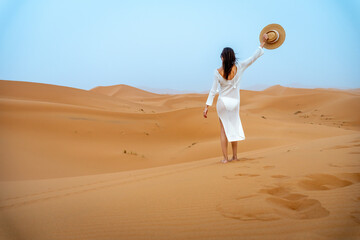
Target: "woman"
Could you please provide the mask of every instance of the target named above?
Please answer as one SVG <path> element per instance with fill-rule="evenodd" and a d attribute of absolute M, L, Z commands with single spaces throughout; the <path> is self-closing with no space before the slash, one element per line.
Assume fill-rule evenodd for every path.
<path fill-rule="evenodd" d="M 237 142 L 245 139 L 244 133 L 240 119 L 239 112 L 240 103 L 239 84 L 240 80 L 245 69 L 251 65 L 254 61 L 264 54 L 263 46 L 268 38 L 267 34 L 264 34 L 262 43 L 251 57 L 239 63 L 236 62 L 236 58 L 233 49 L 226 47 L 223 50 L 220 56 L 222 61 L 222 67 L 216 70 L 215 69 L 213 84 L 208 96 L 205 109 L 203 113 L 204 117 L 207 118 L 208 106 L 211 106 L 216 93 L 219 92 L 219 97 L 216 106 L 219 119 L 221 132 L 220 136 L 222 151 L 225 158 L 220 162 L 226 163 L 237 159 Z M 229 161 L 227 152 L 228 142 L 231 142 L 233 154 L 233 156 Z M 221 91 L 217 90 L 219 85 Z"/>

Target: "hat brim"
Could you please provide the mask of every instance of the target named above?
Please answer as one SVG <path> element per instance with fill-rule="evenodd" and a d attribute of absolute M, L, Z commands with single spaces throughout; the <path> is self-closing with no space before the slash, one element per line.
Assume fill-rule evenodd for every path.
<path fill-rule="evenodd" d="M 277 24 L 270 24 L 266 26 L 261 30 L 259 38 L 260 42 L 261 43 L 262 43 L 263 37 L 263 35 L 269 31 L 274 30 L 276 30 L 279 34 L 279 38 L 275 43 L 271 43 L 265 42 L 264 47 L 264 48 L 269 49 L 275 49 L 279 47 L 283 44 L 284 41 L 286 36 L 285 31 L 281 25 Z"/>

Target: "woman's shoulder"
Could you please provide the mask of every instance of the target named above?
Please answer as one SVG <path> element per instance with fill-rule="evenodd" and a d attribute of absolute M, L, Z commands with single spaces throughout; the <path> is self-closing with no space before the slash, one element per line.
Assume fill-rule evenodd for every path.
<path fill-rule="evenodd" d="M 223 72 L 222 67 L 218 68 L 216 68 L 215 71 L 220 74 L 221 73 Z"/>
<path fill-rule="evenodd" d="M 244 61 L 246 60 L 242 60 L 236 63 L 236 64 L 238 72 L 242 71 L 244 66 Z"/>

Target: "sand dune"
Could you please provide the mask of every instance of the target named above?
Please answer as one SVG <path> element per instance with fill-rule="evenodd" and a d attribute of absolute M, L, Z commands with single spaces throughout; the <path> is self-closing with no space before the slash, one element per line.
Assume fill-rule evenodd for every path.
<path fill-rule="evenodd" d="M 120 85 L 106 86 L 99 86 L 91 89 L 88 91 L 96 92 L 109 96 L 122 99 L 125 98 L 139 98 L 156 97 L 160 95 L 161 94 L 158 94 L 139 89 L 125 84 L 118 84 Z"/>
<path fill-rule="evenodd" d="M 360 147 L 360 93 L 356 90 L 286 88 L 278 85 L 259 91 L 241 90 L 240 114 L 247 140 L 238 142 L 238 161 L 220 165 L 222 156 L 219 138 L 220 129 L 215 107 L 216 97 L 206 120 L 201 114 L 208 94 L 156 94 L 122 84 L 85 90 L 46 84 L 2 80 L 0 84 L 1 134 L 0 206 L 0 239 L 322 239 L 360 239 L 360 165 L 359 161 Z"/>

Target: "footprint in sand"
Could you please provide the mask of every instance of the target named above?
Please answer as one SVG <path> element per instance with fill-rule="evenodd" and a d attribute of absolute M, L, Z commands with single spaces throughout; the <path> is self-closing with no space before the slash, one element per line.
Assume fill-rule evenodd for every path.
<path fill-rule="evenodd" d="M 281 179 L 284 178 L 289 178 L 289 176 L 283 175 L 273 175 L 270 177 L 275 178 Z"/>
<path fill-rule="evenodd" d="M 223 176 L 224 178 L 232 180 L 233 179 L 239 179 L 241 177 L 255 177 L 260 176 L 259 174 L 255 174 L 243 173 L 239 173 L 237 174 L 233 175 L 235 176 Z"/>
<path fill-rule="evenodd" d="M 328 190 L 343 187 L 348 186 L 353 184 L 353 182 L 346 180 L 341 179 L 333 175 L 327 174 L 309 174 L 305 176 L 310 179 L 308 179 L 302 180 L 298 182 L 298 186 L 306 190 Z"/>
<path fill-rule="evenodd" d="M 322 204 L 317 199 L 311 199 L 306 195 L 296 193 L 292 193 L 289 189 L 279 186 L 281 187 L 270 187 L 262 189 L 258 192 L 261 194 L 253 194 L 224 201 L 217 205 L 216 209 L 225 217 L 245 221 L 271 221 L 285 218 L 298 219 L 311 219 L 320 218 L 328 216 L 330 212 L 322 206 Z"/>
<path fill-rule="evenodd" d="M 222 202 L 216 206 L 216 210 L 225 217 L 228 218 L 244 221 L 270 221 L 282 219 L 273 209 L 268 207 L 264 202 L 264 197 L 257 194 L 252 194 L 254 195 L 245 196 L 235 199 L 230 199 Z"/>
<path fill-rule="evenodd" d="M 235 174 L 235 176 L 244 176 L 255 177 L 260 175 L 258 174 L 252 174 L 242 173 L 238 173 L 240 174 Z"/>
<path fill-rule="evenodd" d="M 360 154 L 360 152 L 350 152 L 347 154 Z"/>
<path fill-rule="evenodd" d="M 354 183 L 360 183 L 360 173 L 341 173 L 338 175 L 348 180 L 353 182 Z"/>
<path fill-rule="evenodd" d="M 332 167 L 341 167 L 339 168 L 348 167 L 359 167 L 360 165 L 360 164 L 354 164 L 340 165 L 332 163 L 327 164 Z"/>
<path fill-rule="evenodd" d="M 275 166 L 269 165 L 267 166 L 263 166 L 264 169 L 271 169 L 275 168 Z"/>
<path fill-rule="evenodd" d="M 264 158 L 262 157 L 258 157 L 252 158 L 242 157 L 244 158 L 239 158 L 236 160 L 231 162 L 239 163 L 238 162 L 244 163 L 257 164 L 259 163 L 259 161 L 255 161 L 253 160 Z M 250 168 L 249 166 L 243 166 L 245 165 L 238 167 L 240 168 L 245 168 L 243 167 Z"/>
<path fill-rule="evenodd" d="M 250 166 L 239 166 L 241 167 L 237 167 L 240 168 L 250 168 Z"/>
<path fill-rule="evenodd" d="M 360 224 L 360 211 L 354 211 L 350 213 L 350 218 L 351 216 L 352 220 L 359 224 Z"/>
<path fill-rule="evenodd" d="M 349 148 L 360 147 L 360 144 L 352 144 L 348 145 L 339 145 L 335 146 L 322 149 L 323 150 L 329 150 L 336 149 Z"/>
<path fill-rule="evenodd" d="M 245 162 L 254 163 L 258 163 L 258 161 L 254 161 L 254 160 L 264 158 L 262 157 L 250 158 L 244 157 L 243 158 L 239 158 L 236 162 Z"/>
<path fill-rule="evenodd" d="M 266 201 L 273 206 L 276 213 L 280 216 L 295 219 L 309 219 L 320 218 L 328 216 L 330 212 L 322 206 L 321 202 L 315 199 L 311 199 L 306 195 L 295 193 L 290 192 L 290 190 L 284 187 L 278 186 L 280 187 L 276 187 L 261 189 L 259 192 L 267 194 L 271 196 L 271 197 L 266 198 Z"/>
<path fill-rule="evenodd" d="M 282 216 L 294 219 L 309 219 L 320 218 L 328 216 L 330 212 L 322 206 L 322 205 L 317 199 L 302 198 L 298 200 L 290 200 L 282 198 L 275 198 L 271 197 L 266 199 L 269 203 L 273 204 L 275 208 L 277 213 Z"/>

